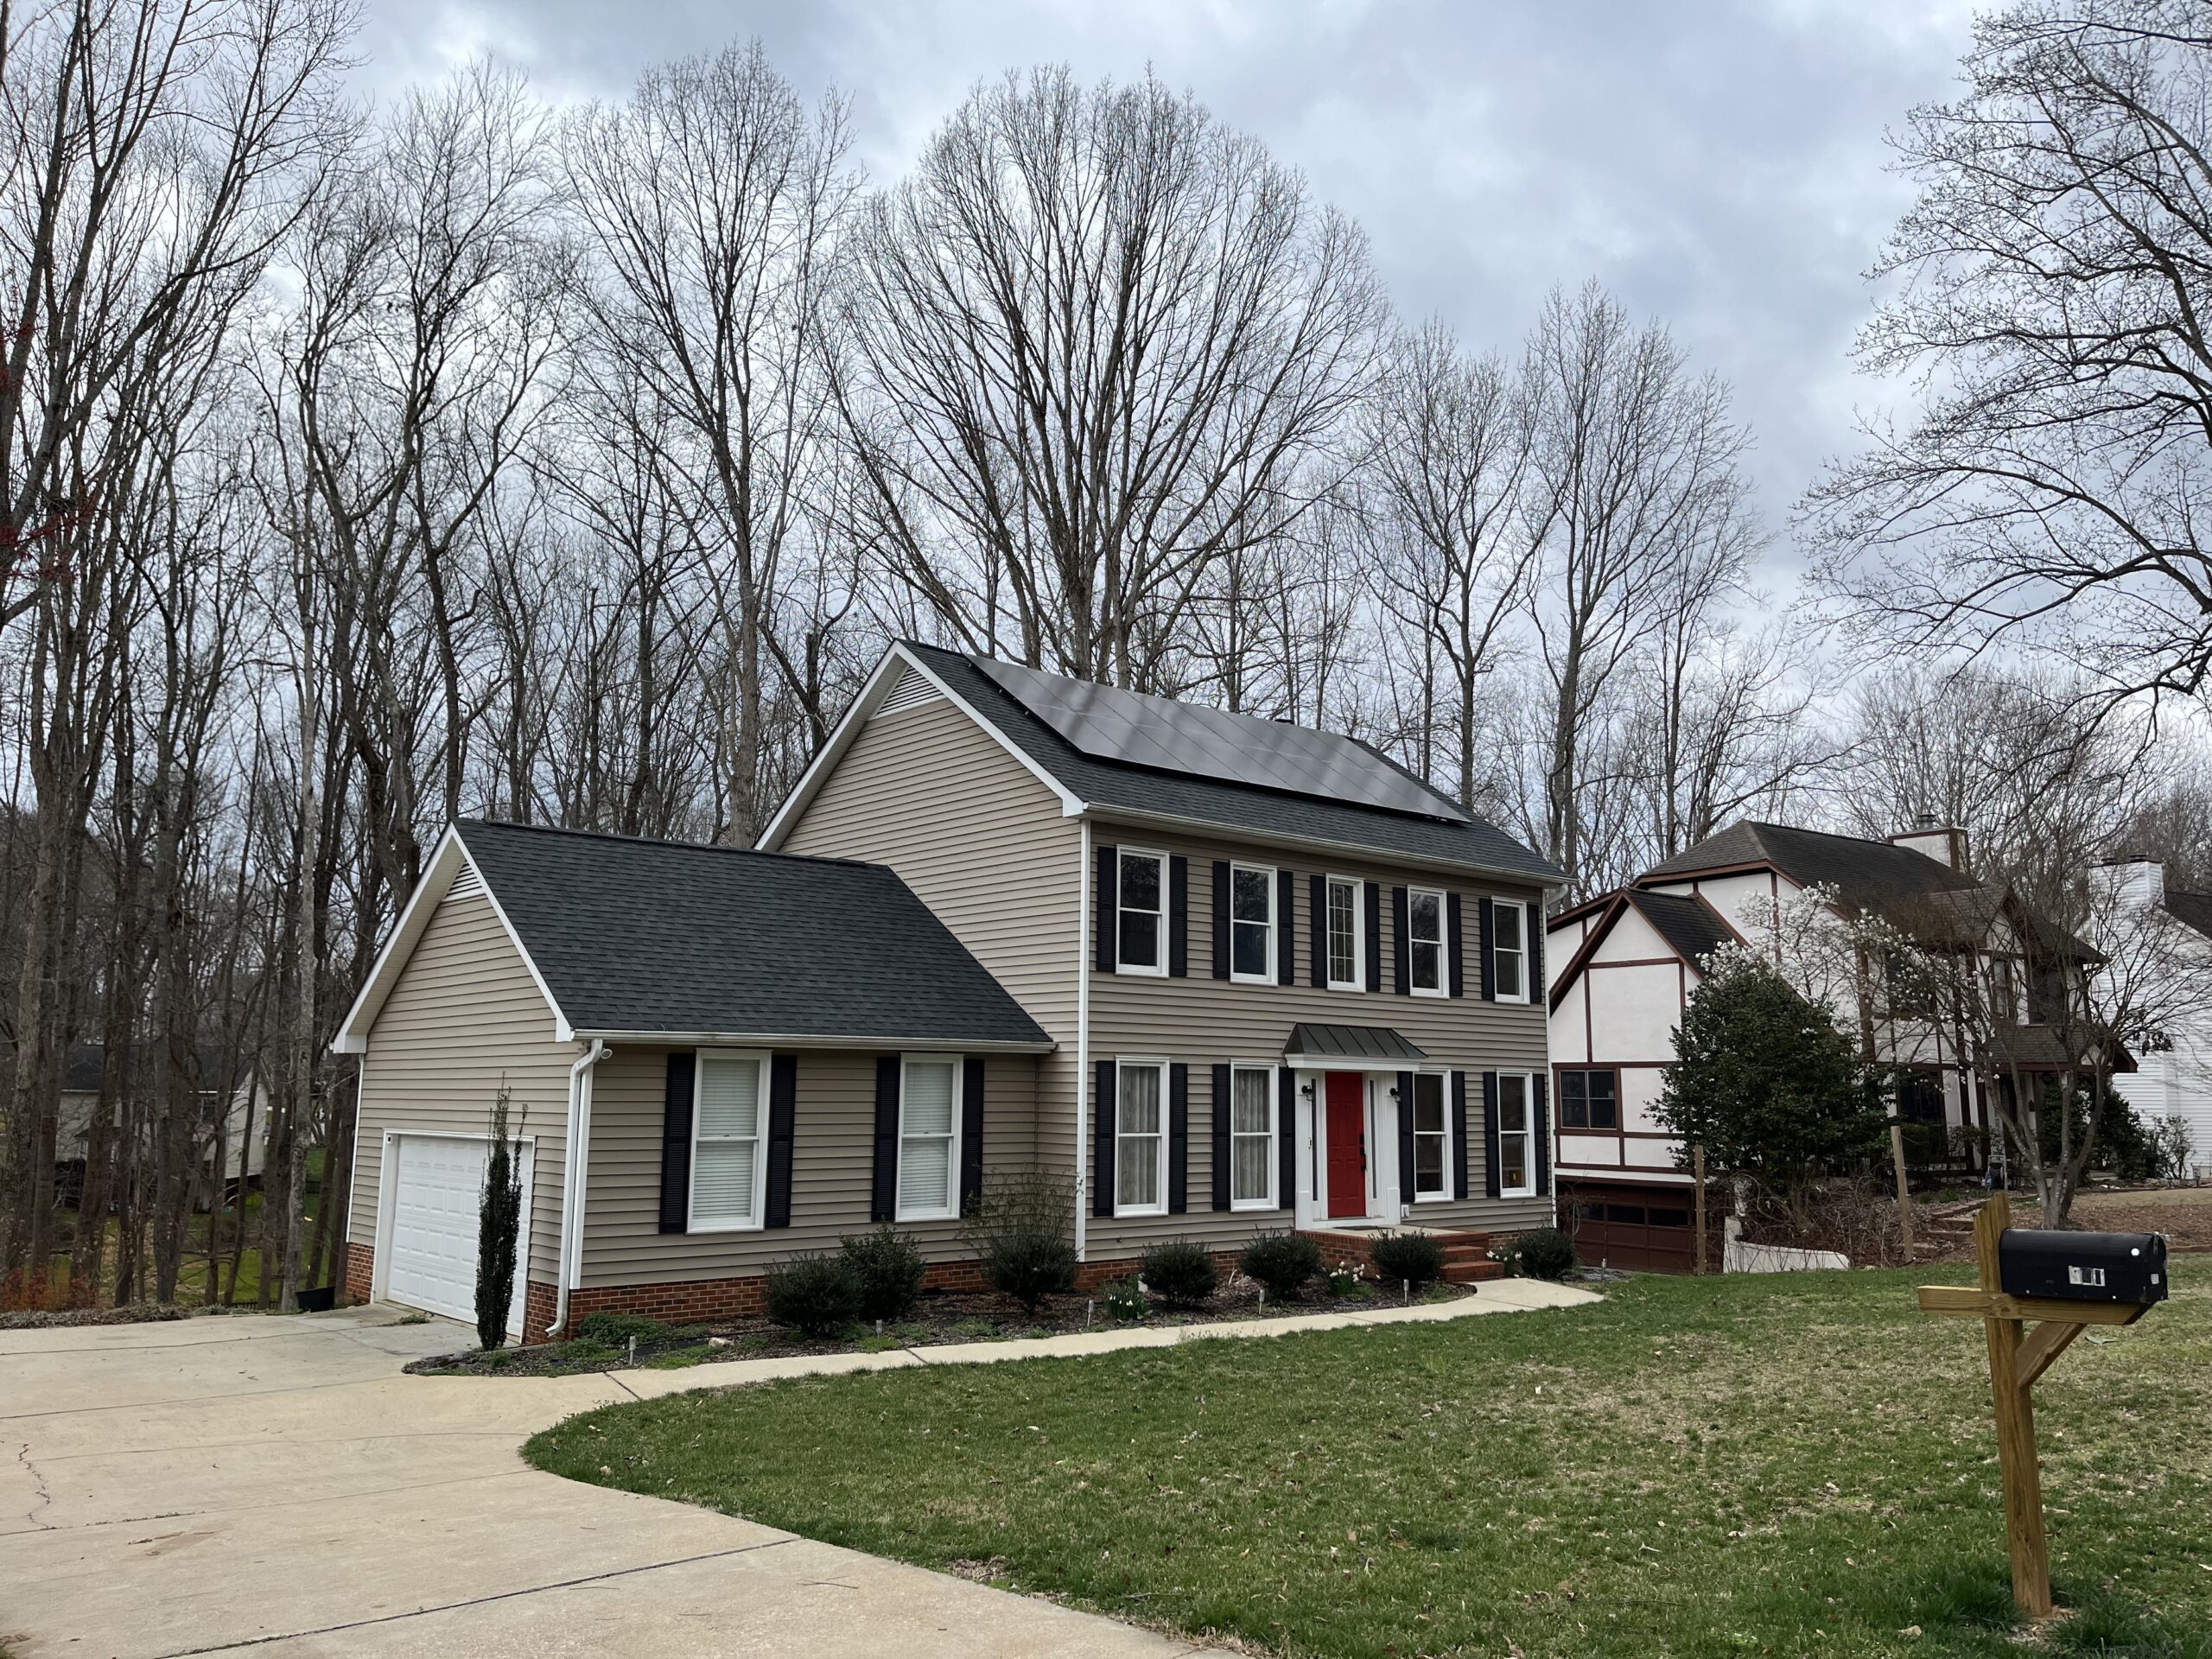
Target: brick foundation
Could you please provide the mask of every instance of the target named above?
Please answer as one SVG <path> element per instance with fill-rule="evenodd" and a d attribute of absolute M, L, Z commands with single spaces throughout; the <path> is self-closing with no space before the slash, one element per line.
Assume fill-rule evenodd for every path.
<path fill-rule="evenodd" d="M 340 1301 L 348 1306 L 367 1303 L 372 1298 L 374 1251 L 372 1246 L 348 1242 L 345 1248 L 345 1260 Z"/>

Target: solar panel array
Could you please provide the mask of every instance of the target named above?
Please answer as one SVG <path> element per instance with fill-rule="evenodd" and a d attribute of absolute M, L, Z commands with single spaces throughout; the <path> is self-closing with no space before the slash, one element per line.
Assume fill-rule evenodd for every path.
<path fill-rule="evenodd" d="M 995 659 L 976 658 L 977 666 L 1024 707 L 1082 752 L 1100 759 L 1459 823 L 1469 821 L 1455 804 L 1348 738 L 1283 722 L 1226 712 L 1058 676 Z"/>

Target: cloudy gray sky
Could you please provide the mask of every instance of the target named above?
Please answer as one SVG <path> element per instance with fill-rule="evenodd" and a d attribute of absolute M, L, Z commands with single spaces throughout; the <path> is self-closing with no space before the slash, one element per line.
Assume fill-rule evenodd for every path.
<path fill-rule="evenodd" d="M 1971 13 L 1959 0 L 1815 0 L 1385 4 L 1346 0 L 1073 0 L 1021 5 L 970 0 L 371 0 L 362 85 L 383 97 L 478 54 L 518 65 L 553 99 L 620 96 L 645 64 L 757 35 L 783 71 L 810 97 L 834 86 L 854 97 L 860 156 L 874 180 L 894 178 L 969 87 L 1009 67 L 1065 61 L 1086 80 L 1155 73 L 1265 143 L 1367 228 L 1380 269 L 1404 314 L 1442 315 L 1477 346 L 1517 342 L 1547 288 L 1596 276 L 1636 312 L 1664 319 L 1700 365 L 1727 377 L 1759 442 L 1752 467 L 1773 528 L 1824 458 L 1851 444 L 1854 415 L 1886 394 L 1851 371 L 1848 346 L 1872 299 L 1861 275 L 1908 196 L 1885 168 L 1884 130 L 1916 102 L 1948 96 Z M 1770 585 L 1783 588 L 1797 562 L 1783 537 L 1770 563 Z"/>

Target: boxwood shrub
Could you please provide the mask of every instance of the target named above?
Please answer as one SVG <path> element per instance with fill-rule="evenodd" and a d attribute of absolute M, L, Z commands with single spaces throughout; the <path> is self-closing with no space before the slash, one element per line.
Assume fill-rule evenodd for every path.
<path fill-rule="evenodd" d="M 772 1321 L 817 1339 L 836 1335 L 859 1317 L 861 1296 L 860 1282 L 842 1256 L 812 1254 L 799 1255 L 767 1272 L 765 1294 L 767 1315 Z"/>
<path fill-rule="evenodd" d="M 1219 1273 L 1211 1253 L 1198 1243 L 1185 1239 L 1155 1243 L 1142 1254 L 1140 1274 L 1147 1287 L 1170 1306 L 1186 1308 L 1199 1306 L 1211 1297 L 1218 1285 Z"/>
<path fill-rule="evenodd" d="M 1240 1269 L 1278 1298 L 1294 1294 L 1321 1270 L 1321 1253 L 1315 1240 L 1287 1231 L 1261 1236 L 1246 1246 L 1240 1257 Z"/>

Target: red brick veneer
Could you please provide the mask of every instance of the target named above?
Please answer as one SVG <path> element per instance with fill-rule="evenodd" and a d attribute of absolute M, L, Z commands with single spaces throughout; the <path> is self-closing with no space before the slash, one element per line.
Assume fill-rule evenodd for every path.
<path fill-rule="evenodd" d="M 348 1242 L 346 1246 L 341 1300 L 346 1306 L 365 1303 L 372 1299 L 374 1251 L 372 1246 Z"/>

